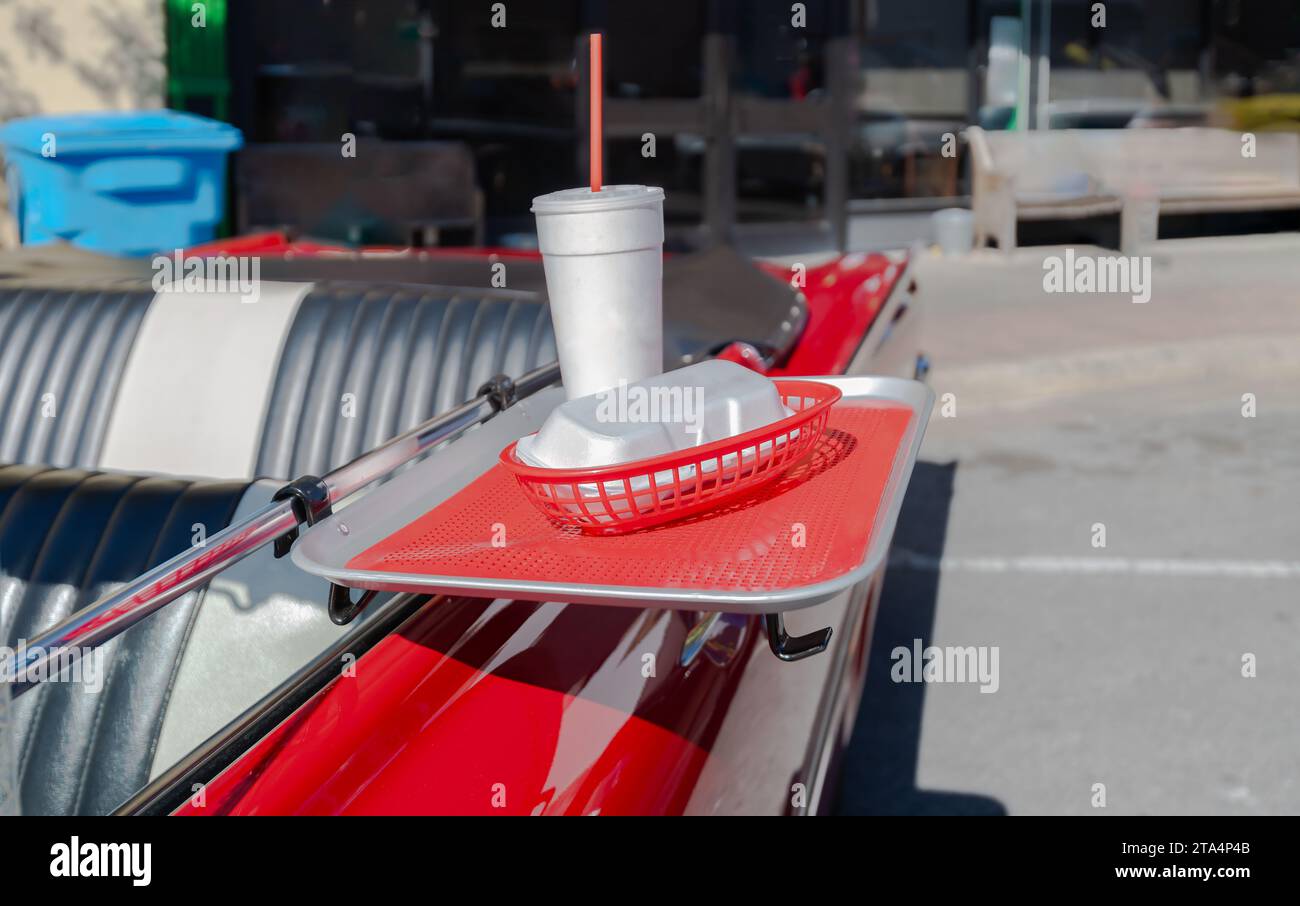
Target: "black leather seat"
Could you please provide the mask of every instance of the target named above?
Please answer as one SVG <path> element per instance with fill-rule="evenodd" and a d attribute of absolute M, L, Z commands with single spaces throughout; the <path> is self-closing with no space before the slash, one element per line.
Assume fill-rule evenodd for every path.
<path fill-rule="evenodd" d="M 155 293 L 147 288 L 92 290 L 0 287 L 0 462 L 86 467 L 96 466 L 119 381 L 139 326 Z"/>
<path fill-rule="evenodd" d="M 289 325 L 274 378 L 261 437 L 253 451 L 254 475 L 287 479 L 306 473 L 322 474 L 386 440 L 472 397 L 484 381 L 501 372 L 517 376 L 557 357 L 548 306 L 531 293 L 411 285 L 321 283 L 307 293 Z M 0 462 L 95 468 L 101 465 L 100 455 L 131 350 L 155 293 L 148 288 L 110 290 L 0 287 Z M 221 381 L 220 374 L 200 374 L 185 379 Z M 168 472 L 165 454 L 156 468 Z"/>
<path fill-rule="evenodd" d="M 270 400 L 255 470 L 257 476 L 286 478 L 327 472 L 394 436 L 473 397 L 481 385 L 499 372 L 516 376 L 557 358 L 549 308 L 530 295 L 407 285 L 322 284 L 304 297 L 286 339 Z M 344 405 L 351 405 L 352 417 L 340 417 Z"/>
<path fill-rule="evenodd" d="M 228 524 L 247 486 L 244 482 L 192 481 L 23 465 L 0 467 L 0 640 L 10 648 L 32 639 L 113 588 L 190 547 L 200 530 L 209 536 Z M 189 593 L 104 646 L 102 688 L 92 692 L 87 683 L 44 683 L 16 699 L 11 712 L 21 809 L 24 814 L 105 814 L 147 782 L 172 683 L 205 590 Z"/>

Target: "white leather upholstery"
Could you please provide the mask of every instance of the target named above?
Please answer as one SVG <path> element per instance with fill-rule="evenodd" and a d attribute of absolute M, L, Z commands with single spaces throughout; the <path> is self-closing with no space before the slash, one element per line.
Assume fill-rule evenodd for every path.
<path fill-rule="evenodd" d="M 267 406 L 287 331 L 312 284 L 264 282 L 256 302 L 245 302 L 237 293 L 160 291 L 154 300 L 135 339 L 107 430 L 100 467 L 127 471 L 230 478 L 250 478 L 260 444 Z"/>
<path fill-rule="evenodd" d="M 277 561 L 268 545 L 213 579 L 194 621 L 183 657 L 179 661 L 153 762 L 151 778 L 163 772 L 309 662 L 350 627 L 338 627 L 329 620 L 326 606 L 328 582 L 295 568 L 287 557 Z M 277 481 L 260 481 L 249 486 L 232 520 L 240 521 L 269 502 L 281 483 Z"/>

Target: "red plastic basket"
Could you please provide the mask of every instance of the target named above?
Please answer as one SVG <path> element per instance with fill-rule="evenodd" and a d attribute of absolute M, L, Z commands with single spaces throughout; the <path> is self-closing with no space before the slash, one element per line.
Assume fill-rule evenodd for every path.
<path fill-rule="evenodd" d="M 824 432 L 831 407 L 842 397 L 840 389 L 816 381 L 776 380 L 776 387 L 792 416 L 739 435 L 673 453 L 605 467 L 580 469 L 551 469 L 529 466 L 518 459 L 513 442 L 500 453 L 501 464 L 513 474 L 530 502 L 556 522 L 598 534 L 617 534 L 653 526 L 704 510 L 774 480 L 805 456 Z"/>

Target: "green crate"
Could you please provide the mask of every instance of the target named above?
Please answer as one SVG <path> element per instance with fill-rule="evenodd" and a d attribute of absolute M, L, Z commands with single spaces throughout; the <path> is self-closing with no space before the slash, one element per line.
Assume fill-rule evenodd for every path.
<path fill-rule="evenodd" d="M 226 0 L 166 0 L 166 15 L 168 80 L 168 103 L 173 108 L 201 113 L 223 121 L 227 119 L 230 88 L 226 62 L 226 37 L 227 7 Z M 203 28 L 194 25 L 198 5 L 203 8 Z"/>

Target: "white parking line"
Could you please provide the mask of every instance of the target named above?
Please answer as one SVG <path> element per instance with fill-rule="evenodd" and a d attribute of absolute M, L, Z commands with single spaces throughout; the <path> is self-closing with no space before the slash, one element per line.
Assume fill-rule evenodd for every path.
<path fill-rule="evenodd" d="M 1176 577 L 1276 579 L 1300 578 L 1300 561 L 1181 559 L 1049 556 L 994 557 L 936 557 L 898 548 L 890 553 L 890 566 L 927 572 L 962 571 L 985 573 L 1005 573 L 1162 576 Z"/>

